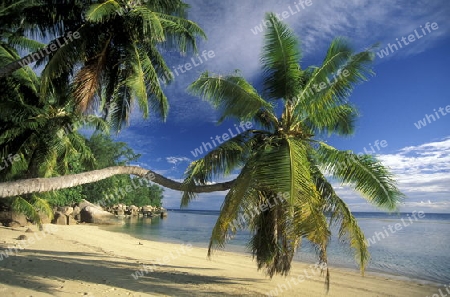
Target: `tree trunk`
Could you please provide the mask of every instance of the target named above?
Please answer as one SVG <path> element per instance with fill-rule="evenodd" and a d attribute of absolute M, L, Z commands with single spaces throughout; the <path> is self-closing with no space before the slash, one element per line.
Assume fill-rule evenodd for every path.
<path fill-rule="evenodd" d="M 150 170 L 135 166 L 115 166 L 102 169 L 82 173 L 49 178 L 38 178 L 26 179 L 9 182 L 0 183 L 0 197 L 4 198 L 32 193 L 39 193 L 74 187 L 79 185 L 86 184 L 102 180 L 115 175 L 126 174 L 139 176 L 147 179 L 164 187 L 180 191 L 184 191 L 183 183 L 177 182 L 169 179 Z M 230 189 L 235 180 L 226 182 L 209 185 L 196 186 L 190 191 L 197 193 L 206 193 L 218 191 L 224 191 Z"/>

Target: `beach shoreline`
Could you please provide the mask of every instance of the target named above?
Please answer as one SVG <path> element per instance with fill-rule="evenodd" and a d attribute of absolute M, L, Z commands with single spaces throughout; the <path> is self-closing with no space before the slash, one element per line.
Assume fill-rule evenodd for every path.
<path fill-rule="evenodd" d="M 80 224 L 67 226 L 45 225 L 44 231 L 40 231 L 34 226 L 29 226 L 35 233 L 25 233 L 26 227 L 16 228 L 0 227 L 0 252 L 15 245 L 17 249 L 11 248 L 12 254 L 0 260 L 0 296 L 211 296 L 215 295 L 228 296 L 309 296 L 428 296 L 438 292 L 439 286 L 428 281 L 414 280 L 382 273 L 369 272 L 363 277 L 355 270 L 343 268 L 330 267 L 331 279 L 330 293 L 326 295 L 324 284 L 324 278 L 320 276 L 319 270 L 309 264 L 294 262 L 291 273 L 287 278 L 279 276 L 270 279 L 256 269 L 256 264 L 249 255 L 233 252 L 217 251 L 211 259 L 207 259 L 207 249 L 193 246 L 188 242 L 178 244 L 139 239 L 127 234 L 104 230 L 99 226 Z M 27 236 L 26 246 L 23 240 L 16 240 L 19 235 Z"/>

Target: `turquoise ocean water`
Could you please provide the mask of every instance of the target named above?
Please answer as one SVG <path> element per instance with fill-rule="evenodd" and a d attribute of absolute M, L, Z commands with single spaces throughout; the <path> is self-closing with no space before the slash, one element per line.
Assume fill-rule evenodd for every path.
<path fill-rule="evenodd" d="M 409 278 L 435 282 L 441 284 L 450 284 L 450 214 L 441 214 L 425 213 L 424 217 L 415 219 L 411 218 L 411 213 L 390 214 L 378 213 L 354 213 L 367 238 L 373 239 L 369 249 L 372 256 L 367 271 L 386 273 Z M 218 211 L 174 210 L 169 212 L 168 218 L 142 218 L 125 219 L 125 224 L 121 226 L 106 227 L 107 230 L 126 233 L 141 239 L 179 243 L 190 243 L 195 246 L 207 248 L 210 234 L 218 215 Z M 352 251 L 346 244 L 341 244 L 337 238 L 333 236 L 328 251 L 330 266 L 358 269 Z M 246 243 L 249 237 L 249 232 L 241 231 L 227 246 L 225 250 L 246 253 Z M 309 263 L 315 263 L 316 259 L 313 247 L 305 241 L 295 257 L 296 260 Z"/>

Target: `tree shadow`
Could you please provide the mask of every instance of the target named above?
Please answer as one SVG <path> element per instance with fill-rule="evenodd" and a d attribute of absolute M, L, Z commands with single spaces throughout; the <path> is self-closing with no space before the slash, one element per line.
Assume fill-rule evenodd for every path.
<path fill-rule="evenodd" d="M 167 294 L 168 290 L 172 296 L 209 296 L 217 294 L 224 296 L 242 296 L 242 293 L 231 294 L 221 291 L 219 285 L 212 293 L 210 285 L 242 284 L 242 282 L 256 282 L 260 280 L 249 278 L 236 278 L 232 280 L 217 276 L 208 276 L 178 271 L 174 269 L 184 268 L 195 269 L 201 271 L 215 269 L 211 268 L 186 267 L 167 265 L 155 265 L 156 269 L 152 272 L 145 273 L 136 279 L 131 275 L 142 268 L 142 263 L 130 258 L 118 257 L 116 261 L 111 261 L 111 255 L 104 255 L 97 253 L 59 252 L 26 249 L 26 251 L 21 251 L 15 256 L 11 256 L 0 263 L 0 282 L 11 286 L 15 286 L 50 294 L 58 292 L 64 292 L 64 281 L 69 280 L 79 282 L 81 287 L 87 286 L 91 283 L 96 284 L 104 284 L 110 287 L 116 287 L 134 292 Z M 60 283 L 55 285 L 51 285 L 39 282 L 35 277 L 43 277 Z M 262 295 L 255 292 L 252 296 Z"/>

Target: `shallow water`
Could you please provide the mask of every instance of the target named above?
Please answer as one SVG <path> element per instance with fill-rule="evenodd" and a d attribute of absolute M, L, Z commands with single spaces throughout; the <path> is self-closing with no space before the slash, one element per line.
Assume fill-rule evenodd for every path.
<path fill-rule="evenodd" d="M 395 215 L 390 215 L 382 213 L 354 213 L 367 238 L 371 238 L 372 242 L 369 249 L 372 256 L 367 271 L 382 272 L 417 279 L 431 281 L 443 284 L 450 284 L 450 214 L 425 214 L 425 217 L 410 220 L 407 213 Z M 218 211 L 200 211 L 170 211 L 167 218 L 138 218 L 125 219 L 125 225 L 104 228 L 108 230 L 126 233 L 142 239 L 180 243 L 184 242 L 200 247 L 207 247 L 211 231 L 218 216 Z M 353 253 L 347 245 L 339 243 L 338 239 L 333 236 L 328 251 L 329 265 L 334 266 L 352 268 L 357 268 Z M 246 231 L 242 231 L 227 245 L 226 250 L 238 252 L 248 252 L 245 247 L 250 234 Z M 303 262 L 314 263 L 317 259 L 312 245 L 304 242 L 300 251 L 296 254 L 295 259 Z"/>

